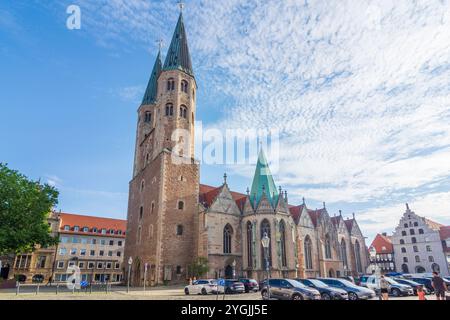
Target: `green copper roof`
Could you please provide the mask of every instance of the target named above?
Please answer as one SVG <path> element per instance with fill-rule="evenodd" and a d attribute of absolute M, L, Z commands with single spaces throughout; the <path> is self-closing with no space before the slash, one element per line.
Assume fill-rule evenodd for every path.
<path fill-rule="evenodd" d="M 194 76 L 188 45 L 188 43 L 185 29 L 182 14 L 180 14 L 178 21 L 171 43 L 164 65 L 163 70 L 180 70 L 192 76 Z"/>
<path fill-rule="evenodd" d="M 258 160 L 253 180 L 250 197 L 251 196 L 252 203 L 253 205 L 256 195 L 256 206 L 261 199 L 264 191 L 267 198 L 274 207 L 278 197 L 278 191 L 275 184 L 271 173 L 264 153 L 261 148 L 258 158 Z"/>
<path fill-rule="evenodd" d="M 161 56 L 160 52 L 159 52 L 154 65 L 144 96 L 142 103 L 142 105 L 154 104 L 156 102 L 157 94 L 157 84 L 158 78 L 161 72 L 162 67 Z"/>

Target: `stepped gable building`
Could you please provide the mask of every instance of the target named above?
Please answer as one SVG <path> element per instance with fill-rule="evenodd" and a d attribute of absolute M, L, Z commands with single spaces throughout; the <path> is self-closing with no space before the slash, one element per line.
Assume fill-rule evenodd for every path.
<path fill-rule="evenodd" d="M 266 232 L 270 239 L 269 262 L 271 277 L 324 276 L 354 275 L 364 272 L 367 262 L 367 252 L 363 236 L 355 219 L 344 219 L 341 214 L 331 218 L 326 208 L 311 210 L 305 204 L 294 206 L 288 203 L 287 192 L 276 186 L 263 151 L 260 151 L 251 189 L 244 193 L 237 193 L 229 189 L 226 174 L 222 186 L 216 187 L 200 184 L 199 165 L 194 158 L 194 123 L 196 111 L 197 84 L 192 66 L 183 16 L 181 12 L 164 64 L 160 52 L 158 53 L 142 103 L 138 109 L 138 118 L 133 176 L 129 186 L 129 197 L 125 259 L 132 258 L 130 282 L 133 286 L 143 285 L 146 264 L 148 285 L 183 283 L 190 277 L 189 267 L 197 256 L 208 258 L 210 270 L 207 277 L 223 277 L 246 276 L 261 279 L 265 277 L 265 265 L 261 238 Z"/>
<path fill-rule="evenodd" d="M 398 271 L 405 273 L 429 273 L 436 271 L 446 276 L 449 275 L 448 244 L 449 233 L 448 229 L 449 227 L 420 216 L 411 210 L 408 204 L 406 204 L 406 210 L 394 232 L 392 238 L 394 248 L 395 262 Z"/>

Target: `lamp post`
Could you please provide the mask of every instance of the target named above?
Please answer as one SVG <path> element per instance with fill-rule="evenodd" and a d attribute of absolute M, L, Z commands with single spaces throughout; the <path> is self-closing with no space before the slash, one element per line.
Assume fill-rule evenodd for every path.
<path fill-rule="evenodd" d="M 127 286 L 127 293 L 129 293 L 130 282 L 131 272 L 131 267 L 133 260 L 131 256 L 128 261 L 128 269 Z"/>
<path fill-rule="evenodd" d="M 270 239 L 267 234 L 267 232 L 265 232 L 263 237 L 261 240 L 262 245 L 264 250 L 264 256 L 266 269 L 267 275 L 267 280 L 268 296 L 269 301 L 270 299 L 270 285 L 269 281 L 270 277 L 269 262 L 269 251 Z"/>
<path fill-rule="evenodd" d="M 233 280 L 234 279 L 236 279 L 236 260 L 233 260 L 232 265 Z"/>

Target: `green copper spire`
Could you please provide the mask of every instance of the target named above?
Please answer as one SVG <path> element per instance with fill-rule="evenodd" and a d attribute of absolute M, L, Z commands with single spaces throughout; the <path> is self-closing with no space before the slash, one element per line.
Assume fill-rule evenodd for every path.
<path fill-rule="evenodd" d="M 263 196 L 263 192 L 273 207 L 277 201 L 278 195 L 278 191 L 275 184 L 271 173 L 264 153 L 262 148 L 259 153 L 258 160 L 254 176 L 250 195 L 251 197 L 252 203 L 256 203 L 256 207 Z"/>
<path fill-rule="evenodd" d="M 178 21 L 171 43 L 164 65 L 163 70 L 180 70 L 192 76 L 194 76 L 188 44 L 186 33 L 184 25 L 182 12 L 180 14 Z"/>
<path fill-rule="evenodd" d="M 156 102 L 157 94 L 157 82 L 162 68 L 161 55 L 160 51 L 159 51 L 149 80 L 148 85 L 143 98 L 142 105 L 146 105 L 153 104 Z"/>

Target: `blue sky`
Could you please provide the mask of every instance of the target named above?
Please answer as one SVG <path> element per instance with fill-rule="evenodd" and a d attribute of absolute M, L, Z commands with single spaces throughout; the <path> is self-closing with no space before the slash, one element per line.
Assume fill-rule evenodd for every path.
<path fill-rule="evenodd" d="M 321 207 L 324 200 L 331 215 L 341 209 L 346 217 L 355 212 L 362 229 L 371 238 L 375 232 L 391 231 L 396 225 L 408 201 L 415 212 L 446 224 L 450 223 L 450 39 L 450 1 L 235 1 L 187 1 L 184 14 L 194 69 L 198 83 L 197 120 L 202 120 L 204 128 L 276 128 L 280 133 L 279 169 L 275 173 L 276 183 L 287 189 L 292 203 L 300 203 L 303 196 L 310 208 Z M 164 39 L 166 51 L 178 16 L 177 1 L 112 0 L 30 1 L 4 0 L 0 2 L 0 136 L 0 160 L 31 177 L 55 184 L 61 193 L 59 208 L 67 212 L 125 218 L 134 149 L 136 111 L 146 86 L 157 51 L 157 39 Z M 220 185 L 224 171 L 228 171 L 230 187 L 243 193 L 251 183 L 253 166 L 202 165 L 201 183 Z M 81 30 L 68 30 L 66 8 L 71 4 L 79 5 L 82 13 Z"/>

